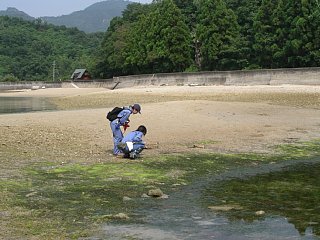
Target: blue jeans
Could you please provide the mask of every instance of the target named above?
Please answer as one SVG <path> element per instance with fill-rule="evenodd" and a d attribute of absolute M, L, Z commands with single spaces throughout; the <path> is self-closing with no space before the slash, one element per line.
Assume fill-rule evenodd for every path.
<path fill-rule="evenodd" d="M 123 134 L 120 128 L 120 126 L 118 126 L 118 120 L 117 120 L 110 122 L 110 126 L 113 134 L 113 139 L 114 145 L 113 154 L 115 154 L 116 155 L 121 153 L 121 151 L 119 150 L 117 145 L 121 142 L 123 138 Z"/>
<path fill-rule="evenodd" d="M 142 143 L 138 142 L 133 144 L 133 148 L 130 152 L 127 145 L 126 148 L 125 146 L 124 153 L 128 153 L 133 152 L 135 151 L 137 154 L 141 153 L 145 146 L 145 144 L 141 142 Z"/>

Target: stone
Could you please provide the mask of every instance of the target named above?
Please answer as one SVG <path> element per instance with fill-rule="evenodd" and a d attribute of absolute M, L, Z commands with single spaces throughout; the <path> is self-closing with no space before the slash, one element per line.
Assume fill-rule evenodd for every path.
<path fill-rule="evenodd" d="M 123 199 L 123 201 L 128 201 L 132 200 L 132 198 L 124 196 Z"/>
<path fill-rule="evenodd" d="M 159 189 L 153 189 L 149 190 L 148 195 L 148 196 L 155 197 L 159 197 L 163 196 L 163 191 L 162 193 L 161 189 L 157 188 Z"/>
<path fill-rule="evenodd" d="M 129 219 L 129 216 L 127 214 L 123 213 L 119 213 L 115 215 L 113 215 L 113 219 L 116 219 L 125 220 Z"/>
<path fill-rule="evenodd" d="M 265 212 L 261 210 L 260 211 L 256 211 L 255 214 L 255 215 L 260 216 L 265 214 Z"/>
<path fill-rule="evenodd" d="M 168 199 L 170 197 L 166 194 L 164 194 L 160 197 L 158 198 L 162 199 Z"/>
<path fill-rule="evenodd" d="M 241 206 L 235 205 L 220 205 L 218 206 L 211 206 L 207 207 L 211 210 L 218 211 L 224 211 L 237 210 L 241 210 L 242 208 Z"/>

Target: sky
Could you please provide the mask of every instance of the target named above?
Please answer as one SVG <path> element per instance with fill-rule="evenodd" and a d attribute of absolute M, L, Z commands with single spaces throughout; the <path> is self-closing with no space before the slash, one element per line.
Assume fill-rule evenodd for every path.
<path fill-rule="evenodd" d="M 0 0 L 0 10 L 5 10 L 9 7 L 14 7 L 19 10 L 22 11 L 35 18 L 43 16 L 57 16 L 66 15 L 76 11 L 82 10 L 91 5 L 97 2 L 101 2 L 103 0 Z M 152 0 L 129 0 L 133 2 L 148 3 L 152 2 Z"/>

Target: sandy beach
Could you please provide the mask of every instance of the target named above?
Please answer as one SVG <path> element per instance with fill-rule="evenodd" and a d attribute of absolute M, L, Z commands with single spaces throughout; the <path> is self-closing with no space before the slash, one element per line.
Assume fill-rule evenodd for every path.
<path fill-rule="evenodd" d="M 149 156 L 163 154 L 190 152 L 217 152 L 230 153 L 248 152 L 269 153 L 273 151 L 278 144 L 289 143 L 312 140 L 320 137 L 320 86 L 298 86 L 284 85 L 282 86 L 202 86 L 196 87 L 182 86 L 144 87 L 114 90 L 102 89 L 80 89 L 70 88 L 15 91 L 0 94 L 2 96 L 47 97 L 56 104 L 62 110 L 55 111 L 18 114 L 6 114 L 0 115 L 1 153 L 1 164 L 10 165 L 41 161 L 78 162 L 93 162 L 120 161 L 112 156 L 112 135 L 108 121 L 105 117 L 107 112 L 115 106 L 123 106 L 135 103 L 140 103 L 142 107 L 142 114 L 133 115 L 130 119 L 130 127 L 127 131 L 135 130 L 141 123 L 147 127 L 148 133 L 145 140 L 150 149 L 146 149 L 142 154 Z M 6 156 L 15 159 L 14 163 L 10 162 Z"/>

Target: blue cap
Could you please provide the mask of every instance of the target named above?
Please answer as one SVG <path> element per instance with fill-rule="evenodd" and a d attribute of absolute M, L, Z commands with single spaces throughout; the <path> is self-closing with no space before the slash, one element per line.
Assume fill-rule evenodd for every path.
<path fill-rule="evenodd" d="M 133 109 L 137 110 L 137 112 L 141 114 L 141 106 L 138 104 L 134 104 L 133 107 Z"/>

